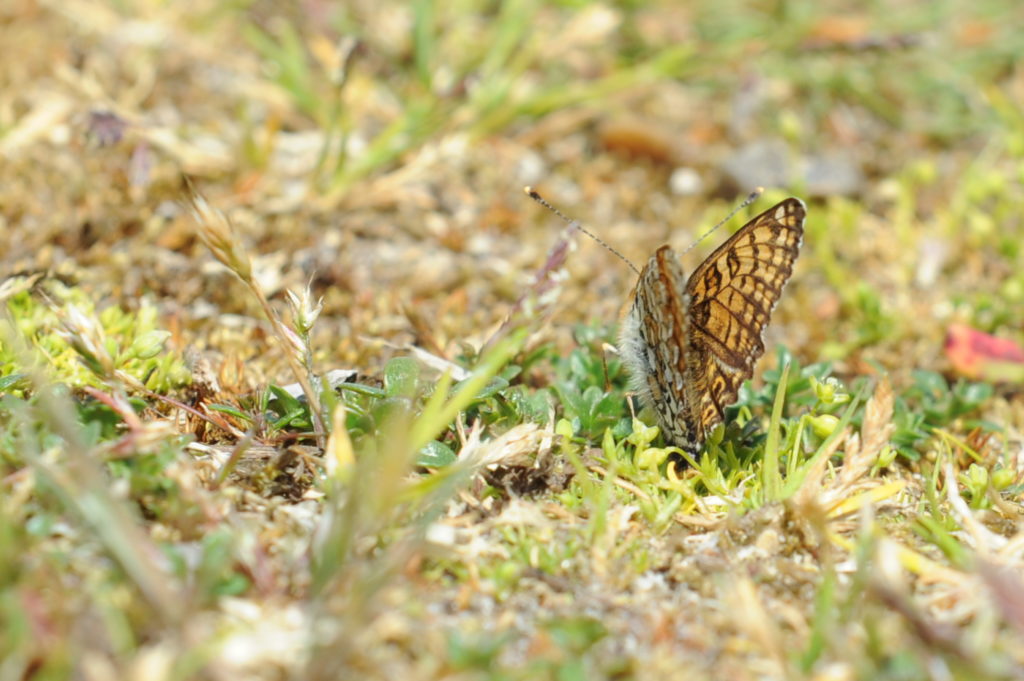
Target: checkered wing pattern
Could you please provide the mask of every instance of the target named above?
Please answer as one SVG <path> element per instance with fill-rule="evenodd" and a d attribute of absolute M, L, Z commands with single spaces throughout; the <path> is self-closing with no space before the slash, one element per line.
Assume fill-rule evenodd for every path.
<path fill-rule="evenodd" d="M 685 288 L 689 299 L 686 382 L 693 402 L 689 414 L 700 442 L 724 418 L 724 408 L 735 402 L 742 383 L 752 375 L 756 361 L 764 354 L 763 332 L 790 276 L 801 245 L 806 208 L 800 199 L 789 198 L 754 218 L 711 254 L 692 274 Z"/>
<path fill-rule="evenodd" d="M 736 401 L 741 384 L 752 375 L 755 363 L 764 353 L 763 331 L 792 271 L 802 240 L 805 206 L 799 199 L 789 198 L 752 219 L 710 255 L 686 281 L 676 254 L 666 245 L 658 249 L 641 272 L 632 303 L 622 325 L 620 347 L 633 376 L 633 388 L 654 407 L 666 440 L 689 452 L 698 452 L 710 431 L 724 419 L 724 409 Z"/>

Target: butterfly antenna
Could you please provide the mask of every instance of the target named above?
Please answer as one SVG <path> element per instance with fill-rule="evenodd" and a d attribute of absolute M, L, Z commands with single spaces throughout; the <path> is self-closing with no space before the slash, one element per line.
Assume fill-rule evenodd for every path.
<path fill-rule="evenodd" d="M 764 191 L 764 187 L 757 187 L 754 191 L 750 193 L 742 203 L 731 211 L 727 216 L 718 223 L 709 229 L 688 247 L 680 255 L 686 254 L 720 227 L 729 221 L 739 212 L 754 202 Z"/>
<path fill-rule="evenodd" d="M 575 228 L 589 237 L 627 264 L 638 276 L 640 272 L 634 264 L 620 252 L 582 226 L 578 221 L 569 218 L 543 198 L 542 196 L 531 187 L 528 186 L 524 188 L 525 193 L 538 203 L 554 213 L 564 221 L 572 228 Z"/>

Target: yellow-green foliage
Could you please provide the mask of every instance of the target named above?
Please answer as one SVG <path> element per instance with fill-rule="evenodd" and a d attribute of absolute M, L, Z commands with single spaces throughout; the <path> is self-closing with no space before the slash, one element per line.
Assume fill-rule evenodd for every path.
<path fill-rule="evenodd" d="M 46 299 L 26 291 L 12 296 L 6 303 L 7 314 L 20 335 L 36 352 L 36 359 L 50 368 L 56 380 L 72 387 L 103 386 L 102 378 L 87 358 L 69 342 L 67 330 L 61 322 L 61 315 L 75 308 L 84 320 L 93 322 L 106 354 L 112 359 L 112 368 L 135 378 L 151 390 L 163 393 L 190 382 L 190 375 L 179 352 L 166 351 L 165 344 L 170 332 L 157 328 L 157 309 L 143 301 L 137 310 L 127 311 L 113 304 L 97 313 L 94 304 L 82 290 L 51 282 L 46 288 Z M 24 362 L 7 338 L 0 338 L 0 377 L 20 372 Z"/>

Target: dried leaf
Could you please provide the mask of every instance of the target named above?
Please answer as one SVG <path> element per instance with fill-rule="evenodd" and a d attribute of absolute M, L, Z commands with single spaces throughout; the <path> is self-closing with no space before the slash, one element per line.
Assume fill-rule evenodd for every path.
<path fill-rule="evenodd" d="M 969 378 L 996 381 L 1024 383 L 1024 348 L 1010 340 L 990 335 L 962 324 L 953 324 L 948 327 L 944 348 L 947 357 L 957 372 Z"/>

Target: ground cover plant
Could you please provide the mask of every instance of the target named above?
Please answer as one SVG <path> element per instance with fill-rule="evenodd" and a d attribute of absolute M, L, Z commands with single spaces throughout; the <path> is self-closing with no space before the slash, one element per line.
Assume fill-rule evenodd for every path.
<path fill-rule="evenodd" d="M 331 2 L 12 0 L 0 12 L 0 679 L 595 679 L 1010 679 L 1024 676 L 1024 542 L 1022 538 L 1024 87 L 1022 11 L 1010 0 L 862 3 Z M 802 252 L 765 337 L 769 350 L 699 454 L 668 448 L 651 413 L 634 400 L 616 344 L 618 319 L 637 277 L 620 259 L 522 194 L 529 184 L 628 260 L 641 265 L 664 242 L 682 252 L 759 185 L 766 193 L 682 258 L 688 273 L 748 218 L 790 195 L 808 205 Z"/>

